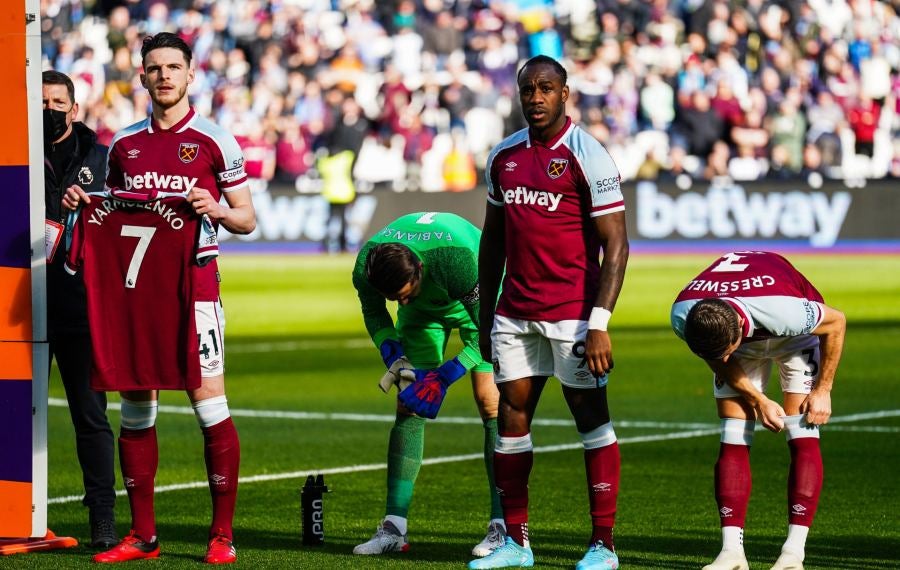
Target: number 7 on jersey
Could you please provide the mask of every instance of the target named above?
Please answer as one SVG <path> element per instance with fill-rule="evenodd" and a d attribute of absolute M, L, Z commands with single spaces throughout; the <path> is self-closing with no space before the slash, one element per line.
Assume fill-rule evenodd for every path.
<path fill-rule="evenodd" d="M 135 288 L 141 265 L 151 240 L 156 232 L 156 228 L 150 227 L 127 225 L 122 225 L 120 235 L 126 237 L 135 237 L 140 238 L 130 261 L 125 280 L 125 288 Z"/>

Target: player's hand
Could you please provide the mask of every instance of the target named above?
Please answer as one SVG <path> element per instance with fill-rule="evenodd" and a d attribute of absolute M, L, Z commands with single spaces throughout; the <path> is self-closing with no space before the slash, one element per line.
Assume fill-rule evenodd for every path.
<path fill-rule="evenodd" d="M 189 191 L 186 197 L 187 201 L 192 205 L 194 212 L 198 215 L 206 214 L 213 220 L 217 222 L 223 220 L 225 217 L 224 213 L 225 209 L 218 201 L 214 199 L 208 190 L 196 187 Z"/>
<path fill-rule="evenodd" d="M 595 329 L 589 329 L 586 337 L 584 357 L 589 368 L 593 375 L 597 377 L 607 373 L 613 369 L 614 364 L 612 356 L 612 352 L 611 341 L 608 332 Z"/>
<path fill-rule="evenodd" d="M 72 211 L 76 211 L 81 204 L 89 204 L 91 200 L 86 192 L 77 184 L 73 184 L 67 188 L 62 199 L 62 206 L 66 209 Z"/>
<path fill-rule="evenodd" d="M 431 419 L 436 418 L 449 386 L 465 374 L 466 369 L 457 358 L 453 358 L 436 369 L 428 370 L 414 370 L 416 381 L 401 392 L 398 397 L 404 406 L 423 417 Z"/>
<path fill-rule="evenodd" d="M 813 390 L 801 404 L 799 409 L 801 414 L 805 414 L 807 423 L 814 425 L 823 425 L 827 423 L 832 413 L 830 392 Z"/>
<path fill-rule="evenodd" d="M 786 414 L 782 406 L 768 398 L 764 397 L 756 407 L 757 419 L 760 420 L 765 428 L 777 433 L 783 430 L 784 426 L 784 417 Z"/>
<path fill-rule="evenodd" d="M 395 360 L 379 381 L 379 387 L 383 392 L 387 393 L 393 385 L 398 385 L 398 391 L 402 391 L 408 386 L 415 381 L 415 370 L 411 362 L 405 356 L 401 356 Z"/>

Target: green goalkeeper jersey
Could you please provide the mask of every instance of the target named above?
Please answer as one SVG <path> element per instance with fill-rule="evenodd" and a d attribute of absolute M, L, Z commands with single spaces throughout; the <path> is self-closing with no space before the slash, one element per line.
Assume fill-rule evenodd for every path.
<path fill-rule="evenodd" d="M 401 216 L 376 233 L 360 250 L 353 271 L 352 279 L 360 300 L 365 326 L 377 348 L 386 339 L 400 340 L 395 325 L 387 308 L 387 301 L 368 281 L 365 274 L 365 261 L 370 250 L 380 243 L 400 243 L 410 248 L 422 263 L 422 285 L 418 296 L 410 304 L 398 307 L 398 317 L 413 322 L 418 318 L 433 320 L 464 310 L 476 329 L 479 310 L 478 267 L 478 253 L 481 231 L 462 217 L 449 213 L 421 212 Z M 469 370 L 482 361 L 477 343 L 469 341 L 458 356 L 461 363 Z"/>

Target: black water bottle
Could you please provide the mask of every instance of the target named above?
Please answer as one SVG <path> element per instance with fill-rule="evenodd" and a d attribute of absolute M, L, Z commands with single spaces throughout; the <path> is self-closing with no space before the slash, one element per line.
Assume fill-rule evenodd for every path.
<path fill-rule="evenodd" d="M 323 474 L 317 476 L 309 475 L 301 491 L 302 531 L 302 544 L 316 546 L 324 544 L 323 493 L 330 491 L 325 487 Z"/>

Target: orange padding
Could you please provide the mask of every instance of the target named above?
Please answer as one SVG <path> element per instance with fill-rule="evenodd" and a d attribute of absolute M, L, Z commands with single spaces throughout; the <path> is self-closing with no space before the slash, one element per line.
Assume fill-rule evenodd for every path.
<path fill-rule="evenodd" d="M 57 537 L 52 531 L 48 530 L 47 534 L 42 538 L 32 538 L 0 539 L 0 555 L 7 555 L 74 547 L 78 545 L 78 541 L 71 537 Z"/>
<path fill-rule="evenodd" d="M 0 267 L 0 341 L 32 341 L 32 313 L 31 268 Z"/>
<path fill-rule="evenodd" d="M 33 345 L 29 342 L 0 342 L 0 380 L 33 380 Z"/>
<path fill-rule="evenodd" d="M 0 537 L 28 537 L 32 531 L 32 483 L 0 480 Z"/>

